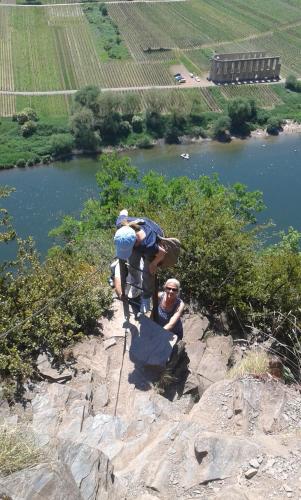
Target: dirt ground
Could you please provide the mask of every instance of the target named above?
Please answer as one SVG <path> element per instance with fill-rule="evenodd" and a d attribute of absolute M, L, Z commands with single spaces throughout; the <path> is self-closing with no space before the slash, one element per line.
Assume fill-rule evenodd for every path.
<path fill-rule="evenodd" d="M 179 65 L 174 65 L 170 67 L 170 71 L 172 75 L 177 74 L 175 73 L 180 73 L 186 81 L 186 83 L 178 83 L 178 84 L 181 88 L 194 87 L 209 87 L 214 86 L 214 84 L 206 79 L 206 77 L 195 74 L 192 78 L 190 75 L 191 74 L 183 64 L 177 64 Z M 200 81 L 196 81 L 196 77 L 198 77 Z"/>

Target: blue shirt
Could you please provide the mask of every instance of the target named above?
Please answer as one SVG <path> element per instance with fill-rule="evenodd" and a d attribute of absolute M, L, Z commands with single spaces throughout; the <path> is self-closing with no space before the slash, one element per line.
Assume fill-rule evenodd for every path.
<path fill-rule="evenodd" d="M 144 232 L 146 236 L 134 250 L 142 255 L 146 255 L 153 256 L 157 254 L 159 250 L 157 239 L 158 236 L 164 237 L 163 229 L 157 224 L 151 220 L 146 218 L 129 217 L 124 215 L 120 215 L 116 221 L 116 227 L 118 228 L 122 227 L 121 222 L 125 219 L 129 222 L 135 221 L 139 221 L 138 223 L 141 228 Z"/>
<path fill-rule="evenodd" d="M 169 322 L 171 318 L 175 313 L 178 307 L 179 307 L 181 303 L 181 299 L 177 296 L 174 306 L 171 311 L 166 311 L 166 310 L 162 308 L 162 303 L 164 295 L 164 293 L 163 293 L 160 298 L 158 308 L 158 324 L 162 326 L 163 327 Z M 173 334 L 177 335 L 179 340 L 183 338 L 183 327 L 182 323 L 181 318 L 179 318 L 171 331 L 172 331 Z"/>

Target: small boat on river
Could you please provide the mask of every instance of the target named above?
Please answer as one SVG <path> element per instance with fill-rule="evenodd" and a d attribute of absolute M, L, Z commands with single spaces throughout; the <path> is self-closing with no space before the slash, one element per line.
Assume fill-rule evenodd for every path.
<path fill-rule="evenodd" d="M 184 159 L 188 160 L 189 158 L 190 160 L 190 155 L 187 153 L 182 153 L 180 156 Z"/>

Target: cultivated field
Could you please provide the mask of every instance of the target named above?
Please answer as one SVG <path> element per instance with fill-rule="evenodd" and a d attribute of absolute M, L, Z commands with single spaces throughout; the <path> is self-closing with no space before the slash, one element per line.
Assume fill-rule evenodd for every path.
<path fill-rule="evenodd" d="M 128 87 L 171 86 L 176 84 L 169 67 L 184 62 L 188 70 L 206 79 L 210 63 L 210 58 L 215 51 L 226 52 L 256 50 L 264 50 L 271 54 L 281 55 L 283 77 L 291 73 L 301 77 L 301 0 L 188 0 L 175 2 L 107 3 L 108 12 L 117 27 L 117 32 L 128 48 L 128 56 L 125 49 L 125 60 L 112 59 L 104 62 L 100 57 L 97 30 L 93 24 L 88 22 L 83 10 L 88 5 L 53 5 L 38 7 L 0 6 L 0 90 L 33 91 L 45 91 L 75 89 L 91 84 L 104 88 L 124 89 Z M 14 97 L 0 97 L 1 114 L 11 114 L 15 111 L 16 101 Z M 257 92 L 258 100 L 268 107 L 273 105 L 272 92 L 268 97 L 267 89 Z M 248 90 L 222 90 L 225 98 L 232 92 L 253 95 L 255 91 L 253 87 Z M 204 102 L 209 101 L 212 96 L 208 89 L 196 90 Z M 210 103 L 209 108 L 214 109 L 215 103 Z M 174 95 L 178 95 L 178 87 Z"/>
<path fill-rule="evenodd" d="M 273 108 L 275 105 L 282 104 L 282 101 L 278 95 L 273 91 L 272 87 L 264 84 L 265 85 L 240 85 L 242 86 L 234 85 L 222 86 L 219 90 L 226 99 L 233 99 L 239 97 L 246 98 L 250 98 L 254 99 L 259 107 L 266 108 Z"/>

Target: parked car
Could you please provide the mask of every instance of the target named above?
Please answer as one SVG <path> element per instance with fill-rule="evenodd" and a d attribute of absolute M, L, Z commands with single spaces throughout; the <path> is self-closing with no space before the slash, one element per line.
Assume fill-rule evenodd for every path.
<path fill-rule="evenodd" d="M 179 83 L 186 83 L 186 79 L 185 78 L 181 78 L 179 81 Z"/>
<path fill-rule="evenodd" d="M 196 82 L 200 82 L 200 78 L 197 76 L 195 76 L 195 80 Z"/>
<path fill-rule="evenodd" d="M 181 74 L 179 73 L 178 73 L 174 74 L 174 76 L 175 78 L 181 76 Z"/>
<path fill-rule="evenodd" d="M 176 76 L 175 79 L 177 81 L 179 81 L 183 78 L 182 75 L 178 75 L 180 76 Z"/>
<path fill-rule="evenodd" d="M 192 79 L 194 76 L 194 74 L 193 73 L 189 73 L 189 75 Z"/>

